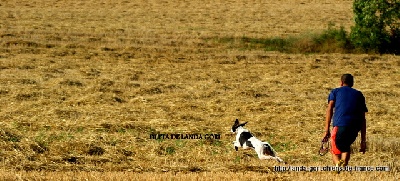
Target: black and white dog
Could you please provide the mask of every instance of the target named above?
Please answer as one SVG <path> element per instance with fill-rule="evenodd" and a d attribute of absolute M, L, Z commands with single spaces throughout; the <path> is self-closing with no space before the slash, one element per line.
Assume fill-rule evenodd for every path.
<path fill-rule="evenodd" d="M 258 155 L 259 159 L 274 159 L 278 161 L 279 162 L 283 162 L 283 160 L 282 159 L 278 157 L 276 153 L 272 147 L 268 142 L 264 142 L 260 140 L 255 137 L 246 129 L 244 127 L 247 122 L 240 124 L 238 119 L 236 119 L 233 126 L 232 127 L 231 132 L 236 133 L 236 140 L 232 143 L 234 143 L 235 150 L 238 151 L 238 147 L 243 147 L 243 149 L 247 149 L 252 148 L 255 150 Z"/>

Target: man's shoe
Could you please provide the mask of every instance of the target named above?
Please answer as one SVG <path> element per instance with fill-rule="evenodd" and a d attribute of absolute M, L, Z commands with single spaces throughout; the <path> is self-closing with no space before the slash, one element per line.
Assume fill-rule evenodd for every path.
<path fill-rule="evenodd" d="M 336 171 L 338 175 L 340 173 L 340 169 L 342 169 L 344 165 L 344 161 L 343 160 L 339 160 L 340 161 L 336 164 L 336 168 L 337 170 Z"/>

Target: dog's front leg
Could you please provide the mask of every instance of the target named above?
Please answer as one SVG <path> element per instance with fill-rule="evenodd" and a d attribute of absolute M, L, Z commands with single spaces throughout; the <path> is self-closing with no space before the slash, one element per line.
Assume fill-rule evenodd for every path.
<path fill-rule="evenodd" d="M 238 151 L 238 147 L 240 147 L 240 146 L 239 142 L 235 141 L 233 141 L 234 147 L 236 151 Z"/>

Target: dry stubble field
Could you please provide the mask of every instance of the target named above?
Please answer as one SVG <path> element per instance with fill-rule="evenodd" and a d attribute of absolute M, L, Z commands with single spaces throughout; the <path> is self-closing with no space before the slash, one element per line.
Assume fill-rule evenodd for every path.
<path fill-rule="evenodd" d="M 233 43 L 223 43 L 220 39 L 247 37 L 257 38 L 293 36 L 309 32 L 318 32 L 324 30 L 330 22 L 349 30 L 352 24 L 352 1 L 325 0 L 240 1 L 185 1 L 181 0 L 157 1 L 91 1 L 65 0 L 7 1 L 1 0 L 0 8 L 0 180 L 239 180 L 347 180 L 357 178 L 363 180 L 399 180 L 399 118 L 398 108 L 400 92 L 400 57 L 389 55 L 312 54 L 285 54 L 257 49 L 244 48 Z M 331 89 L 339 86 L 339 76 L 343 73 L 355 74 L 355 88 L 363 91 L 370 111 L 367 115 L 367 130 L 368 152 L 364 155 L 358 153 L 358 141 L 354 146 L 350 166 L 390 166 L 390 172 L 344 172 L 339 175 L 329 172 L 273 172 L 273 166 L 286 166 L 272 161 L 260 161 L 253 150 L 235 152 L 231 143 L 235 137 L 228 132 L 235 118 L 249 122 L 247 127 L 260 139 L 269 141 L 288 164 L 294 166 L 332 166 L 330 155 L 319 157 L 317 152 L 322 134 L 327 95 Z M 222 139 L 164 139 L 158 140 L 150 139 L 150 133 L 177 133 L 220 134 Z"/>

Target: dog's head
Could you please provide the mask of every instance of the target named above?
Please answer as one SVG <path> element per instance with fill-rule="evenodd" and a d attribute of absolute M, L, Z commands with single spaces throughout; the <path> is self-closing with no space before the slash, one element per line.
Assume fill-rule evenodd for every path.
<path fill-rule="evenodd" d="M 244 125 L 248 123 L 247 122 L 240 124 L 238 119 L 236 119 L 233 126 L 232 125 L 231 132 L 234 133 L 235 133 L 237 129 L 237 128 L 242 127 L 246 126 Z"/>

